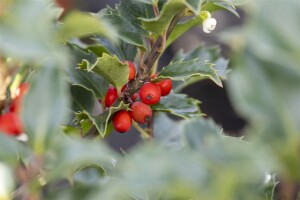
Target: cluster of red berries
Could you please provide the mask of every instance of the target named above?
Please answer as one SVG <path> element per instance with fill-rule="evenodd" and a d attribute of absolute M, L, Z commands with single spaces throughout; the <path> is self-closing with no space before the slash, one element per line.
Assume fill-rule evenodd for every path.
<path fill-rule="evenodd" d="M 166 79 L 156 83 L 148 82 L 143 85 L 138 93 L 136 93 L 131 97 L 132 103 L 130 107 L 131 111 L 122 110 L 117 112 L 113 115 L 113 125 L 115 130 L 121 133 L 127 132 L 130 128 L 132 123 L 132 119 L 137 122 L 143 124 L 148 123 L 152 116 L 152 111 L 150 105 L 157 104 L 160 100 L 161 96 L 165 96 L 169 94 L 172 88 L 172 83 L 171 79 Z M 113 87 L 109 87 L 109 88 L 104 101 L 106 107 L 111 107 L 118 97 L 117 90 Z M 128 61 L 129 68 L 129 72 L 130 71 L 128 80 L 130 81 L 133 80 L 136 74 L 136 68 L 132 62 Z M 151 78 L 152 81 L 158 75 L 154 75 Z M 138 101 L 138 96 L 139 98 L 140 101 Z M 125 88 L 123 86 L 123 91 Z"/>
<path fill-rule="evenodd" d="M 8 135 L 12 135 L 17 136 L 23 133 L 23 127 L 20 118 L 19 114 L 21 109 L 21 105 L 23 100 L 24 95 L 25 95 L 29 88 L 29 87 L 28 83 L 24 83 L 19 86 L 15 93 L 15 97 L 10 105 L 9 110 L 9 111 L 0 116 L 0 131 Z"/>

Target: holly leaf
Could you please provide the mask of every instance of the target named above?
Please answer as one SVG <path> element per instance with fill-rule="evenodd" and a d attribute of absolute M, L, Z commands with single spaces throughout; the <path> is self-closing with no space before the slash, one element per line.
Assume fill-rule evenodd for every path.
<path fill-rule="evenodd" d="M 181 59 L 185 60 L 186 61 L 192 60 L 197 58 L 202 61 L 207 61 L 214 64 L 213 68 L 215 69 L 218 75 L 221 79 L 226 79 L 229 71 L 228 69 L 228 65 L 229 61 L 221 56 L 220 48 L 218 46 L 210 47 L 209 48 L 204 46 L 205 45 L 200 45 L 200 46 L 191 51 L 187 53 L 184 53 L 183 50 L 178 51 L 178 53 L 174 56 L 173 61 L 177 61 Z M 181 81 L 174 81 L 173 84 L 173 88 L 175 91 L 179 91 L 183 89 L 185 87 L 191 84 L 201 80 L 204 78 L 197 76 L 196 77 L 192 77 L 183 82 Z"/>
<path fill-rule="evenodd" d="M 154 18 L 148 19 L 144 18 L 140 20 L 142 20 L 142 25 L 144 29 L 157 34 L 160 35 L 167 30 L 168 27 L 171 21 L 174 17 L 174 16 L 180 12 L 182 12 L 186 6 L 185 1 L 186 0 L 171 0 L 164 4 L 164 5 L 160 13 L 160 15 Z"/>
<path fill-rule="evenodd" d="M 208 0 L 208 4 L 207 2 L 202 8 L 204 10 L 208 10 L 212 12 L 213 12 L 217 10 L 223 9 L 228 11 L 238 17 L 239 17 L 239 15 L 234 5 L 231 1 L 225 0 Z"/>
<path fill-rule="evenodd" d="M 108 53 L 109 51 L 102 45 L 98 43 L 96 44 L 88 45 L 83 43 L 78 40 L 74 40 L 71 42 L 67 42 L 67 46 L 70 50 L 71 51 L 74 58 L 74 64 L 77 64 L 82 62 L 82 60 L 86 60 L 91 63 L 94 64 L 97 60 L 97 58 L 102 56 L 104 52 L 105 53 Z"/>
<path fill-rule="evenodd" d="M 121 91 L 121 89 L 128 81 L 129 72 L 128 65 L 127 63 L 121 63 L 116 56 L 111 56 L 107 54 L 103 54 L 103 56 L 99 58 L 97 58 L 97 60 L 94 64 L 90 64 L 88 61 L 84 60 L 79 66 L 81 69 L 85 69 L 90 72 L 91 71 L 95 72 L 101 76 L 116 88 L 117 88 L 117 90 Z"/>
<path fill-rule="evenodd" d="M 160 101 L 156 104 L 152 106 L 152 110 L 156 111 L 167 112 L 180 117 L 188 119 L 189 118 L 197 117 L 201 116 L 201 113 L 199 107 L 200 102 L 197 100 L 192 98 L 188 98 L 187 95 L 183 94 L 178 94 L 170 93 L 168 96 L 162 97 Z"/>
<path fill-rule="evenodd" d="M 67 83 L 66 85 L 64 70 L 61 69 L 54 66 L 42 66 L 34 75 L 30 84 L 30 89 L 26 95 L 23 103 L 21 116 L 24 123 L 25 132 L 29 135 L 29 142 L 33 147 L 36 152 L 41 153 L 50 145 L 56 140 L 56 136 L 59 131 L 61 123 L 68 118 L 67 108 L 69 103 L 68 92 Z"/>
<path fill-rule="evenodd" d="M 104 97 L 105 97 L 109 84 L 106 80 L 97 74 L 92 72 L 88 72 L 88 71 L 77 68 L 70 68 L 69 71 L 69 75 L 71 84 L 74 86 L 78 86 L 82 87 L 87 90 L 93 93 L 93 94 L 97 99 L 101 99 Z"/>
<path fill-rule="evenodd" d="M 110 25 L 116 28 L 117 32 L 114 36 L 118 37 L 119 38 L 127 43 L 129 43 L 145 50 L 147 49 L 144 47 L 142 35 L 147 36 L 148 34 L 147 32 L 140 27 L 134 24 L 128 19 L 120 15 L 117 11 L 110 8 L 108 8 L 99 13 L 99 17 L 105 19 L 110 22 Z"/>
<path fill-rule="evenodd" d="M 147 30 L 157 34 L 160 35 L 166 31 L 171 21 L 174 17 L 176 15 L 181 12 L 186 8 L 187 8 L 192 11 L 195 15 L 199 15 L 201 8 L 202 0 L 172 0 L 168 1 L 164 4 L 159 16 L 150 19 L 142 18 L 142 26 Z"/>
<path fill-rule="evenodd" d="M 92 113 L 95 102 L 95 98 L 91 92 L 87 90 L 83 87 L 75 85 L 72 85 L 71 88 L 72 104 L 73 102 L 72 109 L 75 112 L 79 112 L 85 110 L 88 112 Z"/>
<path fill-rule="evenodd" d="M 194 60 L 187 61 L 181 60 L 174 62 L 172 62 L 167 66 L 163 68 L 157 77 L 157 81 L 163 78 L 169 78 L 176 81 L 177 80 L 183 81 L 191 77 L 200 76 L 198 77 L 204 78 L 208 78 L 212 80 L 218 85 L 222 88 L 222 83 L 220 79 L 217 74 L 217 70 L 213 69 L 213 64 L 207 63 L 208 62 L 199 61 L 199 59 L 192 59 Z"/>
<path fill-rule="evenodd" d="M 117 106 L 116 107 L 114 106 L 110 107 L 108 110 L 97 116 L 90 113 L 84 110 L 83 112 L 77 114 L 77 118 L 80 120 L 85 119 L 90 119 L 97 129 L 97 130 L 102 137 L 103 138 L 107 136 L 110 132 L 108 129 L 108 125 L 110 121 L 111 116 L 116 112 L 120 110 L 126 110 L 128 109 L 128 105 L 126 105 L 122 102 Z"/>
<path fill-rule="evenodd" d="M 115 35 L 115 31 L 112 26 L 111 26 L 106 22 L 102 19 L 98 19 L 91 14 L 83 12 L 77 11 L 73 11 L 69 13 L 63 18 L 62 23 L 61 27 L 60 25 L 59 32 L 60 36 L 63 40 L 67 40 L 71 38 L 83 37 L 86 36 L 98 34 L 110 39 L 110 40 L 115 41 L 116 41 L 116 37 L 112 37 Z"/>
<path fill-rule="evenodd" d="M 66 56 L 59 47 L 58 38 L 56 37 L 56 28 L 53 22 L 55 17 L 52 12 L 47 1 L 32 0 L 22 1 L 6 1 L 4 2 L 1 0 L 2 8 L 1 6 L 0 23 L 0 49 L 4 54 L 21 59 L 31 61 L 41 57 L 45 57 L 53 54 L 53 52 Z"/>

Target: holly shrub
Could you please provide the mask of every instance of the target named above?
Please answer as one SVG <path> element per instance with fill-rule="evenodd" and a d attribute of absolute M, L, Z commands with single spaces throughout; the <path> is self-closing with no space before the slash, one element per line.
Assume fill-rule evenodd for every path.
<path fill-rule="evenodd" d="M 132 199 L 166 200 L 177 199 L 183 200 L 296 199 L 299 188 L 300 174 L 300 47 L 299 32 L 300 5 L 297 1 L 195 0 L 121 0 L 114 6 L 108 6 L 97 13 L 90 13 L 78 10 L 74 0 L 0 0 L 0 200 L 19 199 L 79 199 L 123 200 Z M 242 131 L 243 138 L 229 136 L 208 116 L 200 110 L 201 102 L 180 92 L 186 87 L 203 79 L 209 79 L 221 88 L 225 84 L 234 108 L 248 123 Z M 159 60 L 169 45 L 193 27 L 202 27 L 203 34 L 216 34 L 214 29 L 223 23 L 216 13 L 222 10 L 236 16 L 236 20 L 242 24 L 237 27 L 218 31 L 218 41 L 231 49 L 230 59 L 223 57 L 219 46 L 209 46 L 203 43 L 191 51 L 178 51 L 169 64 L 160 67 Z M 108 146 L 104 139 L 111 134 L 131 138 L 130 129 L 136 129 L 143 140 L 127 151 L 117 152 Z"/>

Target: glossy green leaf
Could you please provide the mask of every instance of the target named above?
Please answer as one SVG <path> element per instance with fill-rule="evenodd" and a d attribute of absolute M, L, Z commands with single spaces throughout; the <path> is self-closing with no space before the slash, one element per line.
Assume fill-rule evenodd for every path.
<path fill-rule="evenodd" d="M 184 8 L 186 7 L 185 0 L 171 0 L 164 4 L 162 11 L 161 10 L 160 15 L 155 18 L 149 19 L 142 19 L 142 26 L 147 30 L 155 33 L 159 35 L 166 31 L 170 23 L 174 16 L 180 12 L 183 12 Z"/>
<path fill-rule="evenodd" d="M 113 106 L 111 107 L 106 111 L 101 114 L 96 116 L 86 111 L 82 111 L 84 112 L 78 114 L 78 118 L 79 120 L 86 119 L 90 119 L 97 129 L 99 134 L 103 137 L 108 136 L 106 135 L 110 134 L 109 123 L 111 118 L 113 114 L 114 113 L 120 110 L 127 110 L 128 108 L 129 107 L 121 102 L 117 107 Z"/>
<path fill-rule="evenodd" d="M 236 10 L 235 6 L 229 1 L 225 0 L 226 1 L 222 0 L 208 0 L 208 3 L 203 6 L 203 10 L 208 10 L 212 12 L 216 11 L 217 10 L 224 9 L 230 12 L 238 17 L 239 17 L 239 15 L 237 11 Z"/>
<path fill-rule="evenodd" d="M 72 11 L 64 18 L 63 19 L 59 29 L 59 33 L 62 39 L 67 40 L 71 38 L 74 38 L 88 36 L 92 35 L 99 34 L 108 38 L 113 41 L 116 41 L 116 38 L 112 36 L 115 35 L 113 27 L 111 26 L 106 22 L 102 19 L 98 19 L 91 14 L 78 11 Z"/>
<path fill-rule="evenodd" d="M 117 33 L 113 36 L 115 36 L 126 42 L 139 47 L 139 48 L 146 49 L 145 47 L 144 47 L 142 35 L 146 36 L 147 32 L 140 27 L 134 24 L 128 19 L 122 16 L 116 11 L 109 8 L 105 9 L 107 10 L 100 12 L 98 17 L 106 19 L 111 25 L 117 29 Z"/>
<path fill-rule="evenodd" d="M 44 66 L 35 73 L 30 85 L 30 89 L 26 96 L 24 100 L 22 114 L 22 120 L 23 120 L 26 133 L 29 135 L 29 141 L 33 147 L 35 151 L 39 153 L 43 152 L 57 137 L 56 136 L 59 132 L 60 124 L 69 117 L 67 115 L 67 110 L 69 99 L 67 95 L 68 91 L 65 79 L 63 70 L 60 69 L 53 66 Z"/>
<path fill-rule="evenodd" d="M 72 68 L 69 69 L 70 80 L 71 84 L 75 86 L 80 86 L 87 90 L 91 91 L 96 98 L 100 99 L 104 97 L 105 97 L 109 84 L 106 80 L 97 74 L 92 72 L 88 72 L 88 71 L 77 68 L 76 69 Z"/>
<path fill-rule="evenodd" d="M 222 57 L 220 52 L 220 48 L 218 46 L 210 47 L 205 47 L 204 45 L 200 45 L 200 46 L 191 51 L 187 53 L 185 53 L 181 50 L 174 56 L 173 61 L 173 62 L 182 59 L 186 61 L 192 60 L 197 58 L 202 61 L 207 61 L 214 64 L 213 68 L 215 69 L 218 75 L 221 79 L 226 79 L 229 71 L 228 69 L 228 65 L 229 61 Z M 187 80 L 183 82 L 181 81 L 174 81 L 173 84 L 173 89 L 176 91 L 180 91 L 185 87 L 189 85 L 198 81 L 203 80 L 203 77 L 192 77 Z"/>
<path fill-rule="evenodd" d="M 75 85 L 74 85 L 72 86 L 71 87 L 72 105 L 72 110 L 75 112 L 79 112 L 84 110 L 92 114 L 94 106 L 95 102 L 95 98 L 91 92 L 87 90 L 83 87 Z"/>
<path fill-rule="evenodd" d="M 162 97 L 158 103 L 152 106 L 152 110 L 157 111 L 167 112 L 184 118 L 190 118 L 197 117 L 201 116 L 201 113 L 199 107 L 200 102 L 197 100 L 192 98 L 188 98 L 187 95 L 183 94 L 176 94 L 172 93 L 167 96 L 163 97 Z"/>
<path fill-rule="evenodd" d="M 208 78 L 212 80 L 218 85 L 222 87 L 222 83 L 219 77 L 218 76 L 217 71 L 213 68 L 213 64 L 208 63 L 200 60 L 198 58 L 191 60 L 188 61 L 180 60 L 171 63 L 162 69 L 157 78 L 157 79 L 162 78 L 170 78 L 173 80 L 178 80 L 183 81 L 191 77 L 198 76 L 204 78 Z"/>
<path fill-rule="evenodd" d="M 97 59 L 96 63 L 90 63 L 86 61 L 82 61 L 84 62 L 78 66 L 82 69 L 87 69 L 88 71 L 92 71 L 98 74 L 104 78 L 111 84 L 119 90 L 128 82 L 128 78 L 129 74 L 128 64 L 120 62 L 116 56 L 111 56 L 107 54 L 103 54 L 103 56 Z"/>

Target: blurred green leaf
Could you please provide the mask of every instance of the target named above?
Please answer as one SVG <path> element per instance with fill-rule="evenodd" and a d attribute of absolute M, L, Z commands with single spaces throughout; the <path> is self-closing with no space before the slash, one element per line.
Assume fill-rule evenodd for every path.
<path fill-rule="evenodd" d="M 102 19 L 98 19 L 91 14 L 78 11 L 73 11 L 69 13 L 62 19 L 62 23 L 59 28 L 59 33 L 61 37 L 63 40 L 67 40 L 71 38 L 75 38 L 93 35 L 95 34 L 99 34 L 108 38 L 113 41 L 116 41 L 116 38 L 112 36 L 115 35 L 115 31 L 112 26 L 111 26 L 106 22 Z"/>
<path fill-rule="evenodd" d="M 66 120 L 67 116 L 67 109 L 69 101 L 67 87 L 66 82 L 64 76 L 64 71 L 59 68 L 52 66 L 43 66 L 35 73 L 30 84 L 30 89 L 25 97 L 23 105 L 22 115 L 22 119 L 24 123 L 26 133 L 29 135 L 29 141 L 33 146 L 34 150 L 40 153 L 42 152 L 55 140 L 56 136 L 59 132 L 59 127 L 63 120 Z"/>
<path fill-rule="evenodd" d="M 127 63 L 121 63 L 116 56 L 111 56 L 107 54 L 103 54 L 103 56 L 97 59 L 96 63 L 90 63 L 86 61 L 82 61 L 84 62 L 78 66 L 82 69 L 87 69 L 88 71 L 92 71 L 98 74 L 104 78 L 111 84 L 119 90 L 121 91 L 121 89 L 128 81 L 129 72 L 128 65 Z"/>
<path fill-rule="evenodd" d="M 153 111 L 159 111 L 166 112 L 185 118 L 190 118 L 197 117 L 201 116 L 201 113 L 199 107 L 200 102 L 197 100 L 192 98 L 188 98 L 187 95 L 183 94 L 178 94 L 170 93 L 169 95 L 161 98 L 159 103 L 156 104 L 151 107 Z"/>
<path fill-rule="evenodd" d="M 22 160 L 29 159 L 32 152 L 31 152 L 29 148 L 28 148 L 20 142 L 16 141 L 15 137 L 11 137 L 7 136 L 3 133 L 0 133 L 0 144 L 1 148 L 0 153 L 0 161 L 3 161 L 8 164 L 16 166 L 15 165 Z"/>
<path fill-rule="evenodd" d="M 106 175 L 110 174 L 115 171 L 115 168 L 118 161 L 118 155 L 103 144 L 95 141 L 86 140 L 78 139 L 72 139 L 68 138 L 60 137 L 60 139 L 51 150 L 49 155 L 53 154 L 56 155 L 55 157 L 51 156 L 46 157 L 46 162 L 47 168 L 51 169 L 51 171 L 48 178 L 51 180 L 57 179 L 55 178 L 72 176 L 76 172 L 82 168 L 88 166 L 92 166 L 97 165 L 102 172 Z"/>
<path fill-rule="evenodd" d="M 297 19 L 300 15 L 300 6 L 295 2 L 277 2 L 270 6 L 265 2 L 258 2 L 250 14 L 252 17 L 241 31 L 235 31 L 239 34 L 238 38 L 227 40 L 233 44 L 241 44 L 233 46 L 236 52 L 235 65 L 238 67 L 229 79 L 229 89 L 233 103 L 236 107 L 237 111 L 248 120 L 250 125 L 247 131 L 249 136 L 251 135 L 253 140 L 272 149 L 284 167 L 280 173 L 290 178 L 300 180 L 300 174 L 298 170 L 300 164 L 299 154 L 300 112 L 299 100 L 300 94 L 300 80 L 299 57 L 299 41 L 296 39 L 299 28 Z M 237 39 L 245 43 L 232 43 Z M 281 12 L 280 17 L 277 12 Z"/>
<path fill-rule="evenodd" d="M 173 80 L 177 80 L 182 81 L 189 79 L 191 77 L 198 76 L 202 78 L 208 78 L 212 80 L 218 85 L 222 87 L 222 83 L 215 69 L 213 69 L 213 64 L 208 63 L 203 61 L 200 61 L 197 57 L 196 59 L 190 60 L 189 61 L 179 60 L 171 63 L 162 69 L 157 78 L 158 80 L 161 78 L 169 78 Z"/>
<path fill-rule="evenodd" d="M 49 1 L 32 0 L 22 1 L 24 0 L 7 1 L 7 5 L 4 9 L 4 14 L 0 15 L 0 47 L 1 51 L 10 56 L 26 60 L 31 60 L 47 56 L 53 56 L 54 54 L 58 57 L 64 57 L 64 52 L 59 48 L 58 38 L 57 40 L 54 20 L 54 16 L 49 5 Z"/>

